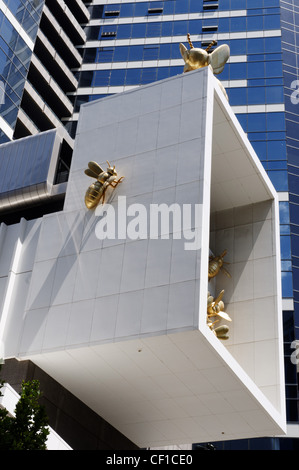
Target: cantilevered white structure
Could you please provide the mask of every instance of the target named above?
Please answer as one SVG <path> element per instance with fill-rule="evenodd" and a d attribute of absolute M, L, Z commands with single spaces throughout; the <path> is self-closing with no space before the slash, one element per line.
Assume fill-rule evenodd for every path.
<path fill-rule="evenodd" d="M 147 447 L 284 434 L 286 430 L 283 353 L 278 198 L 271 183 L 209 68 L 204 68 L 84 105 L 81 110 L 64 210 L 28 222 L 23 219 L 18 225 L 0 226 L 0 289 L 2 304 L 0 331 L 4 358 L 30 359 L 140 447 Z M 104 220 L 100 208 L 89 210 L 84 205 L 85 192 L 93 181 L 83 173 L 92 159 L 106 169 L 107 159 L 125 179 L 108 194 L 117 222 L 134 220 L 134 209 L 143 207 L 148 215 L 153 204 L 198 207 L 198 212 L 188 233 L 171 226 L 155 238 L 145 234 L 141 240 L 128 237 L 99 239 L 99 222 Z M 207 293 L 218 294 L 224 288 L 225 310 L 231 318 L 229 339 L 221 342 L 207 326 Z M 208 282 L 208 268 L 210 249 L 215 255 L 227 250 L 229 278 L 222 272 Z M 124 213 L 119 201 L 125 201 L 130 213 Z M 190 250 L 190 242 L 195 235 L 198 246 Z"/>

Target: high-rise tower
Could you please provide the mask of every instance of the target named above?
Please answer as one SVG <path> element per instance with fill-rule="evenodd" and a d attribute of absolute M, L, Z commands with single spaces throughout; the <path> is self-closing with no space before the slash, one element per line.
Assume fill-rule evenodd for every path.
<path fill-rule="evenodd" d="M 89 13 L 83 0 L 67 1 L 49 1 L 45 0 L 17 1 L 5 0 L 0 5 L 1 19 L 1 30 L 0 34 L 1 42 L 1 88 L 2 94 L 0 111 L 1 125 L 1 143 L 58 127 L 62 125 L 62 120 L 72 115 L 73 107 L 66 93 L 76 91 L 78 83 L 72 70 L 80 66 L 82 61 L 80 50 L 76 47 L 85 44 L 86 37 L 82 27 L 89 19 Z"/>

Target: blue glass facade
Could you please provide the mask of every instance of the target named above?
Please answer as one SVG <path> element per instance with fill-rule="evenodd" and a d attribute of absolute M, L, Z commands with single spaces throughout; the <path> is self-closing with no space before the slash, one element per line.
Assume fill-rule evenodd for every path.
<path fill-rule="evenodd" d="M 285 342 L 286 357 L 287 359 L 290 352 L 289 346 L 292 346 L 292 341 L 299 338 L 299 243 L 299 213 L 298 209 L 299 199 L 299 136 L 298 132 L 299 118 L 299 103 L 297 91 L 299 84 L 298 62 L 299 56 L 299 4 L 294 0 L 281 1 L 281 20 L 282 42 L 284 84 L 285 106 L 286 140 L 288 171 L 289 209 L 288 217 L 290 224 L 290 246 L 292 265 L 292 274 L 294 305 L 294 312 L 285 312 Z M 298 414 L 298 387 L 296 371 L 292 369 L 290 363 L 286 360 L 287 396 L 287 401 L 288 407 L 291 417 L 295 417 L 296 411 Z M 297 395 L 295 390 L 297 387 Z"/>
<path fill-rule="evenodd" d="M 6 0 L 2 3 L 5 3 L 14 17 L 12 21 L 9 20 L 7 15 L 0 8 L 0 89 L 1 93 L 0 106 L 0 116 L 5 120 L 9 127 L 13 130 L 15 126 L 25 83 L 30 63 L 32 53 L 32 49 L 26 41 L 26 36 L 20 34 L 20 26 L 33 43 L 37 33 L 44 0 Z M 4 129 L 0 129 L 0 143 L 10 140 Z"/>
<path fill-rule="evenodd" d="M 87 44 L 84 50 L 83 65 L 78 73 L 79 87 L 75 98 L 75 111 L 79 110 L 80 104 L 114 93 L 182 73 L 183 65 L 179 49 L 179 42 L 187 43 L 186 37 L 189 32 L 195 47 L 204 47 L 215 38 L 217 45 L 229 44 L 232 58 L 219 77 L 226 88 L 230 103 L 277 191 L 281 194 L 280 211 L 281 233 L 282 283 L 283 298 L 288 300 L 288 305 L 295 307 L 284 311 L 287 412 L 288 422 L 298 423 L 298 378 L 296 368 L 291 362 L 292 346 L 294 339 L 299 340 L 299 160 L 299 78 L 298 74 L 299 60 L 299 9 L 298 0 L 217 0 L 213 2 L 198 0 L 145 1 L 139 0 L 132 2 L 112 3 L 100 5 L 90 5 L 91 21 L 86 28 Z M 279 448 L 278 440 L 273 447 Z"/>

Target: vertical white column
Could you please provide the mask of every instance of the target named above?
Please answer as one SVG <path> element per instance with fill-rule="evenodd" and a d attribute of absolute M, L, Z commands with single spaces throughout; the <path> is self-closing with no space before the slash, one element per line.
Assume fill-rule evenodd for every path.
<path fill-rule="evenodd" d="M 4 295 L 0 320 L 0 360 L 3 360 L 5 357 L 5 330 L 10 311 L 12 300 L 14 295 L 18 295 L 15 291 L 15 286 L 16 278 L 22 254 L 22 250 L 24 235 L 27 223 L 25 219 L 21 219 L 21 221 L 18 225 L 19 231 L 12 254 L 5 292 L 4 291 Z M 10 240 L 6 238 L 7 228 L 4 223 L 0 227 L 0 243 L 1 249 L 6 249 L 5 245 L 10 243 Z"/>

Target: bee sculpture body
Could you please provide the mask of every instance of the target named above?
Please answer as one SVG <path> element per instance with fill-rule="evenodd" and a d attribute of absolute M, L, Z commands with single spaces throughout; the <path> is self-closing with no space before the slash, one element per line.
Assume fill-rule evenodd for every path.
<path fill-rule="evenodd" d="M 222 298 L 224 294 L 224 290 L 223 289 L 215 299 L 208 291 L 207 308 L 207 325 L 217 337 L 222 340 L 226 340 L 229 339 L 228 332 L 229 334 L 229 327 L 226 325 L 215 326 L 218 322 L 222 320 L 231 321 L 231 319 L 227 313 L 223 311 L 225 307 Z M 208 279 L 209 281 L 218 275 L 221 270 L 229 277 L 231 277 L 230 273 L 225 269 L 223 265 L 228 263 L 224 262 L 223 258 L 227 254 L 227 250 L 224 250 L 220 255 L 216 256 L 212 255 L 209 259 Z"/>
<path fill-rule="evenodd" d="M 112 167 L 108 161 L 107 162 L 109 166 L 105 172 L 96 162 L 88 162 L 88 169 L 85 170 L 85 174 L 96 179 L 96 182 L 90 185 L 86 192 L 85 197 L 85 204 L 88 209 L 92 209 L 98 205 L 101 201 L 104 205 L 106 192 L 109 186 L 115 189 L 124 177 L 123 176 L 117 179 L 117 174 L 115 170 L 115 166 Z"/>
<path fill-rule="evenodd" d="M 207 323 L 209 327 L 218 338 L 222 340 L 225 340 L 229 338 L 228 333 L 230 328 L 226 325 L 222 325 L 217 327 L 213 326 L 221 320 L 221 319 L 225 319 L 227 321 L 232 321 L 228 314 L 224 310 L 224 304 L 222 298 L 224 293 L 223 289 L 219 294 L 215 300 L 208 292 L 207 311 Z M 216 319 L 212 321 L 212 317 L 216 317 Z"/>
<path fill-rule="evenodd" d="M 209 265 L 208 276 L 209 280 L 215 277 L 220 271 L 221 270 L 229 277 L 231 277 L 230 273 L 225 269 L 223 265 L 226 264 L 230 264 L 223 261 L 224 256 L 227 254 L 227 250 L 224 250 L 222 254 L 215 257 L 210 257 L 209 261 Z"/>
<path fill-rule="evenodd" d="M 210 48 L 215 45 L 216 42 L 214 41 L 205 49 L 198 48 L 194 48 L 190 38 L 190 34 L 188 34 L 187 38 L 190 48 L 190 50 L 187 49 L 183 43 L 179 43 L 180 51 L 185 63 L 184 72 L 188 72 L 200 68 L 208 66 L 212 69 L 213 73 L 216 75 L 220 74 L 223 70 L 225 65 L 229 58 L 230 54 L 230 49 L 228 45 L 224 44 L 216 48 L 213 52 L 209 53 Z M 227 94 L 224 88 L 220 81 L 218 80 L 219 85 L 225 96 L 228 100 Z"/>

